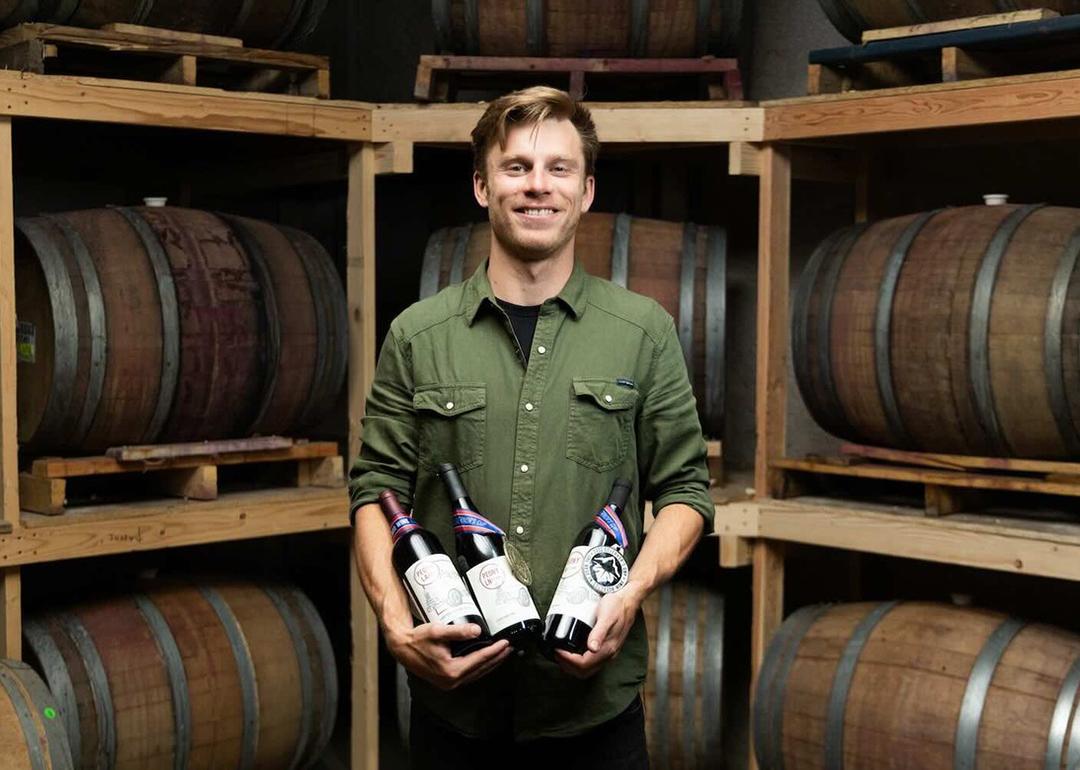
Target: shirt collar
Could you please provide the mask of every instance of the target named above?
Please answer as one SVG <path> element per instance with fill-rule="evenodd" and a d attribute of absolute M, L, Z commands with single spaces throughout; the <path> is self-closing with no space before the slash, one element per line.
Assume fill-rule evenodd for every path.
<path fill-rule="evenodd" d="M 471 326 L 485 303 L 496 306 L 497 302 L 487 277 L 488 260 L 486 258 L 477 268 L 471 277 L 467 280 L 461 306 L 466 316 L 467 323 Z M 571 275 L 556 299 L 563 304 L 575 319 L 579 319 L 584 312 L 587 305 L 588 283 L 588 274 L 576 259 Z"/>

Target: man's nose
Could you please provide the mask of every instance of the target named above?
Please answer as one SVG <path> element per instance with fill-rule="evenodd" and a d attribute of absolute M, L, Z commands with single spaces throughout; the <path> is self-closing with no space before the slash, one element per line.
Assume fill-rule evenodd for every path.
<path fill-rule="evenodd" d="M 549 191 L 551 178 L 550 174 L 541 165 L 536 165 L 531 169 L 526 178 L 526 182 L 528 191 L 534 193 L 543 193 Z"/>

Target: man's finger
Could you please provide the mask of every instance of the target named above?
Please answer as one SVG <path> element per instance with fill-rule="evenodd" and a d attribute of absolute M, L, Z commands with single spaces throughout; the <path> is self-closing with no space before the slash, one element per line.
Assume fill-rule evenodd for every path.
<path fill-rule="evenodd" d="M 502 665 L 513 651 L 508 647 L 501 652 L 495 657 L 477 667 L 461 678 L 460 682 L 461 686 L 470 683 L 484 677 L 492 671 Z"/>
<path fill-rule="evenodd" d="M 606 639 L 610 630 L 614 623 L 614 617 L 612 613 L 598 617 L 596 624 L 590 633 L 587 642 L 588 651 L 594 653 L 598 652 Z"/>
<path fill-rule="evenodd" d="M 478 624 L 458 624 L 452 625 L 433 622 L 417 627 L 424 630 L 429 638 L 440 640 L 459 640 L 472 639 L 478 637 L 482 630 Z"/>

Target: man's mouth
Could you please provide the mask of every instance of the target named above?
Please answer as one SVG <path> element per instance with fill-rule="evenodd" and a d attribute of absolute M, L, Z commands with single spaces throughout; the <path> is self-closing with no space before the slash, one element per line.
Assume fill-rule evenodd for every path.
<path fill-rule="evenodd" d="M 542 218 L 543 217 L 552 216 L 557 213 L 557 210 L 553 208 L 535 207 L 523 207 L 515 209 L 516 213 L 522 214 L 528 217 Z"/>

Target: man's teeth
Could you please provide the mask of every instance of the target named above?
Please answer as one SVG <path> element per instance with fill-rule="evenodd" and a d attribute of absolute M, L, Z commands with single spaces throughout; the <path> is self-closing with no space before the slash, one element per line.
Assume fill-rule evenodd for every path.
<path fill-rule="evenodd" d="M 549 208 L 527 208 L 522 210 L 526 215 L 533 216 L 545 216 L 554 214 L 556 210 Z"/>

